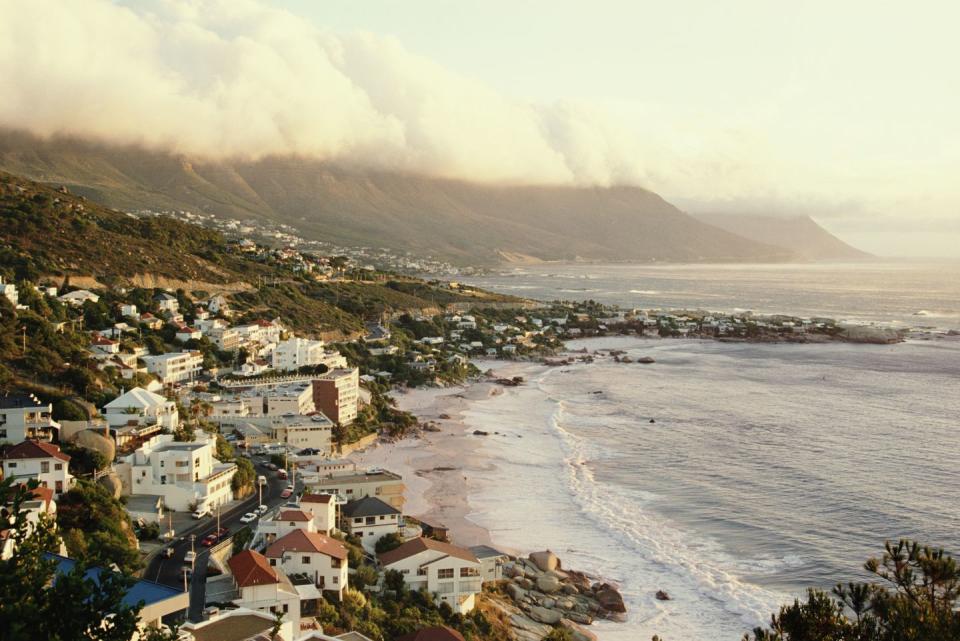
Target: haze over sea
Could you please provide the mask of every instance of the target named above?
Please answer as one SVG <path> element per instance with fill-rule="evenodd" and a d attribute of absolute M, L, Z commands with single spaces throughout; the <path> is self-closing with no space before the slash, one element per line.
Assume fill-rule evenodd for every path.
<path fill-rule="evenodd" d="M 602 362 L 550 368 L 534 364 L 507 365 L 504 373 L 526 375 L 527 384 L 474 404 L 465 417 L 470 427 L 505 433 L 508 437 L 483 439 L 489 468 L 471 477 L 473 519 L 489 529 L 495 543 L 521 550 L 550 546 L 572 567 L 588 569 L 621 582 L 631 613 L 627 624 L 600 624 L 601 640 L 643 640 L 657 632 L 671 641 L 737 639 L 749 628 L 766 622 L 777 606 L 811 586 L 825 587 L 863 577 L 862 562 L 880 551 L 885 540 L 909 537 L 960 552 L 960 472 L 955 461 L 960 448 L 960 339 L 946 336 L 891 345 L 815 344 L 755 344 L 620 337 L 569 342 L 571 348 L 615 347 L 657 359 L 653 365 Z M 546 298 L 589 298 L 641 307 L 737 308 L 874 321 L 956 327 L 960 306 L 960 280 L 954 267 L 858 266 L 838 267 L 654 267 L 550 265 L 470 281 L 501 291 Z M 673 600 L 659 603 L 653 595 L 662 588 Z"/>

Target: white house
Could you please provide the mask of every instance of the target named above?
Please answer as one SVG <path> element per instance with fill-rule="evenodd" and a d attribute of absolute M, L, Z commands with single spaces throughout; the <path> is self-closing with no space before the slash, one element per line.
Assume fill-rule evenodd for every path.
<path fill-rule="evenodd" d="M 64 294 L 58 297 L 58 300 L 69 305 L 78 307 L 81 306 L 88 301 L 95 303 L 99 301 L 99 296 L 87 290 L 81 289 Z"/>
<path fill-rule="evenodd" d="M 111 427 L 122 427 L 134 424 L 142 426 L 158 425 L 171 431 L 175 430 L 179 424 L 179 414 L 175 403 L 158 394 L 136 387 L 118 397 L 103 407 L 103 415 Z"/>
<path fill-rule="evenodd" d="M 361 539 L 362 546 L 367 552 L 374 553 L 376 542 L 386 535 L 399 532 L 401 525 L 401 512 L 378 498 L 369 496 L 354 501 L 350 501 L 341 507 L 341 522 L 340 529 Z"/>
<path fill-rule="evenodd" d="M 454 545 L 423 538 L 417 538 L 406 542 L 394 550 L 378 555 L 378 560 L 384 570 L 394 570 L 400 572 L 411 591 L 425 588 L 447 603 L 457 612 L 465 614 L 473 610 L 476 604 L 476 596 L 482 591 L 481 564 L 471 551 Z"/>
<path fill-rule="evenodd" d="M 347 584 L 348 571 L 347 550 L 342 543 L 323 534 L 297 529 L 277 539 L 266 550 L 265 555 L 272 567 L 279 567 L 286 575 L 303 574 L 308 576 L 319 589 L 337 592 L 338 598 Z"/>
<path fill-rule="evenodd" d="M 198 375 L 202 368 L 203 356 L 198 350 L 189 352 L 174 352 L 157 355 L 149 355 L 143 357 L 148 372 L 157 376 L 160 381 L 165 385 L 193 380 Z"/>
<path fill-rule="evenodd" d="M 116 341 L 107 338 L 98 333 L 95 333 L 92 338 L 91 343 L 93 350 L 102 354 L 117 354 L 120 350 L 120 343 Z"/>
<path fill-rule="evenodd" d="M 38 487 L 29 491 L 30 496 L 20 504 L 20 510 L 26 513 L 26 520 L 28 531 L 32 532 L 45 515 L 52 527 L 56 528 L 56 515 L 57 505 L 54 499 L 54 490 L 48 487 Z M 12 537 L 8 529 L 0 529 L 0 559 L 7 560 L 11 558 L 16 550 L 18 541 Z M 60 546 L 60 554 L 66 554 L 65 546 L 61 541 Z"/>
<path fill-rule="evenodd" d="M 59 434 L 60 424 L 52 419 L 52 405 L 41 403 L 34 394 L 1 394 L 0 399 L 0 441 L 15 443 L 29 439 L 35 439 L 48 441 Z"/>
<path fill-rule="evenodd" d="M 336 528 L 336 501 L 334 496 L 327 494 L 316 494 L 304 493 L 300 499 L 300 504 L 302 511 L 312 514 L 314 530 L 320 533 L 328 534 Z"/>
<path fill-rule="evenodd" d="M 246 550 L 231 557 L 227 562 L 238 593 L 233 602 L 240 607 L 272 613 L 283 613 L 283 621 L 291 623 L 292 630 L 300 631 L 300 596 L 286 575 L 272 567 L 263 555 L 251 550 Z"/>
<path fill-rule="evenodd" d="M 159 312 L 168 311 L 175 314 L 179 309 L 179 302 L 177 297 L 165 292 L 161 292 L 152 298 L 156 302 Z"/>
<path fill-rule="evenodd" d="M 202 331 L 199 329 L 185 325 L 184 325 L 177 329 L 175 336 L 176 341 L 187 342 L 194 339 L 200 339 L 202 336 Z"/>
<path fill-rule="evenodd" d="M 232 499 L 231 481 L 237 469 L 234 463 L 223 463 L 214 457 L 216 440 L 214 435 L 200 432 L 194 442 L 178 442 L 173 440 L 173 435 L 161 434 L 151 438 L 132 454 L 122 458 L 114 467 L 121 480 L 122 492 L 127 495 L 154 495 L 162 497 L 166 506 L 179 511 L 186 511 L 194 505 L 198 508 L 212 509 L 227 503 Z"/>
<path fill-rule="evenodd" d="M 208 308 L 210 312 L 216 315 L 229 316 L 230 312 L 228 303 L 225 297 L 221 294 L 217 294 L 210 299 L 208 303 Z"/>
<path fill-rule="evenodd" d="M 135 320 L 139 318 L 137 307 L 135 304 L 123 304 L 120 308 L 122 317 L 131 318 Z"/>
<path fill-rule="evenodd" d="M 324 341 L 293 337 L 278 343 L 272 355 L 272 364 L 275 369 L 282 371 L 296 370 L 301 367 L 324 364 L 328 361 Z"/>
<path fill-rule="evenodd" d="M 287 444 L 300 450 L 309 448 L 328 454 L 332 451 L 332 433 L 334 425 L 332 421 L 322 414 L 316 413 L 309 416 L 282 416 L 271 419 L 270 423 L 275 441 Z M 254 418 L 254 425 L 259 422 Z"/>
<path fill-rule="evenodd" d="M 58 446 L 46 442 L 26 440 L 8 449 L 3 457 L 3 474 L 5 479 L 17 479 L 23 482 L 36 478 L 41 487 L 51 488 L 58 497 L 73 485 L 74 479 L 69 470 L 70 457 L 60 451 Z"/>
<path fill-rule="evenodd" d="M 15 284 L 11 283 L 5 283 L 3 277 L 0 275 L 0 296 L 5 296 L 14 308 L 18 307 L 19 302 L 19 293 Z"/>

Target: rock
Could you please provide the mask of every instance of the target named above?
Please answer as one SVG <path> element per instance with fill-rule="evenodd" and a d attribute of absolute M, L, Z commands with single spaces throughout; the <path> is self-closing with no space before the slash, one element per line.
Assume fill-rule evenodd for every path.
<path fill-rule="evenodd" d="M 528 613 L 529 617 L 535 621 L 549 625 L 554 625 L 560 622 L 562 617 L 560 613 L 541 606 L 532 606 Z"/>
<path fill-rule="evenodd" d="M 534 621 L 528 617 L 521 614 L 512 614 L 510 617 L 510 623 L 519 637 L 531 638 L 539 641 L 545 636 L 550 633 L 551 628 L 543 624 Z"/>
<path fill-rule="evenodd" d="M 545 597 L 540 600 L 540 606 L 550 609 L 554 609 L 556 606 L 556 602 L 553 598 Z"/>
<path fill-rule="evenodd" d="M 651 364 L 656 362 L 654 358 L 647 356 L 643 356 L 645 357 L 638 358 L 637 361 L 638 363 L 647 364 Z"/>
<path fill-rule="evenodd" d="M 562 591 L 566 594 L 572 596 L 579 594 L 579 590 L 574 584 L 567 583 L 562 586 Z"/>
<path fill-rule="evenodd" d="M 115 456 L 115 445 L 114 441 L 95 430 L 85 429 L 74 435 L 72 440 L 76 444 L 87 449 L 98 452 L 105 457 L 108 463 L 113 463 Z"/>
<path fill-rule="evenodd" d="M 560 567 L 559 559 L 550 550 L 539 552 L 530 553 L 529 558 L 540 570 L 545 572 L 555 570 Z"/>
<path fill-rule="evenodd" d="M 649 423 L 653 424 L 654 422 L 655 424 L 655 420 L 651 418 L 649 421 Z"/>
<path fill-rule="evenodd" d="M 438 418 L 442 420 L 448 420 L 452 417 L 448 414 L 446 413 L 442 413 L 438 415 Z"/>
<path fill-rule="evenodd" d="M 98 483 L 105 488 L 111 493 L 113 497 L 119 499 L 121 495 L 122 485 L 120 478 L 116 473 L 111 472 L 99 478 Z"/>
<path fill-rule="evenodd" d="M 551 594 L 557 592 L 561 587 L 561 581 L 556 576 L 549 574 L 542 574 L 537 580 L 537 588 L 541 591 L 547 594 Z"/>
<path fill-rule="evenodd" d="M 566 598 L 561 598 L 556 600 L 556 604 L 555 607 L 566 610 L 573 610 L 576 604 L 572 599 Z"/>
<path fill-rule="evenodd" d="M 575 571 L 568 571 L 567 574 L 569 582 L 583 592 L 591 590 L 591 581 L 584 573 Z"/>
<path fill-rule="evenodd" d="M 519 577 L 515 579 L 515 583 L 522 588 L 526 590 L 533 589 L 534 585 L 533 581 L 525 577 Z"/>
<path fill-rule="evenodd" d="M 566 616 L 568 619 L 580 624 L 587 625 L 591 625 L 593 622 L 593 617 L 588 614 L 583 613 L 575 611 L 566 613 Z"/>
<path fill-rule="evenodd" d="M 489 432 L 481 430 L 474 430 L 472 434 L 480 436 L 485 436 L 489 435 Z"/>
<path fill-rule="evenodd" d="M 608 584 L 602 584 L 595 592 L 594 596 L 602 609 L 608 612 L 617 613 L 625 613 L 626 609 L 622 597 L 616 588 Z"/>
<path fill-rule="evenodd" d="M 598 641 L 598 637 L 593 633 L 583 628 L 575 622 L 568 619 L 561 619 L 560 626 L 568 630 L 569 631 L 573 641 Z"/>
<path fill-rule="evenodd" d="M 662 590 L 658 590 L 655 595 L 656 599 L 663 601 L 672 600 L 668 593 Z"/>
<path fill-rule="evenodd" d="M 506 587 L 507 592 L 512 599 L 516 602 L 521 602 L 526 595 L 526 590 L 525 590 L 516 584 L 512 583 L 508 583 Z"/>

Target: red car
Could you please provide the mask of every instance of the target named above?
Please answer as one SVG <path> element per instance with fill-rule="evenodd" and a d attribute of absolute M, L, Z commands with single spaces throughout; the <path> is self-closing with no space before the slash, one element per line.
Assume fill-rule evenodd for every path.
<path fill-rule="evenodd" d="M 288 498 L 292 495 L 293 491 L 291 489 L 287 488 L 281 492 L 281 498 L 285 498 L 284 499 Z"/>
<path fill-rule="evenodd" d="M 221 527 L 218 531 L 209 534 L 201 540 L 201 544 L 206 547 L 211 547 L 229 536 L 229 529 Z"/>

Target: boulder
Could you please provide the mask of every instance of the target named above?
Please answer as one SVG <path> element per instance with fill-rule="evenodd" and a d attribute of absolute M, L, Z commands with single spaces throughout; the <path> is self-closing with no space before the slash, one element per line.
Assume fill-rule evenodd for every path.
<path fill-rule="evenodd" d="M 598 637 L 593 633 L 585 629 L 575 622 L 568 619 L 561 619 L 560 626 L 568 630 L 573 641 L 598 641 Z"/>
<path fill-rule="evenodd" d="M 584 573 L 575 571 L 567 571 L 567 574 L 569 582 L 578 588 L 581 592 L 585 592 L 591 590 L 591 582 L 589 577 L 587 577 Z"/>
<path fill-rule="evenodd" d="M 512 583 L 508 583 L 506 587 L 507 592 L 512 599 L 516 602 L 520 602 L 526 594 L 526 590 L 525 590 L 516 584 Z"/>
<path fill-rule="evenodd" d="M 534 585 L 533 581 L 525 577 L 518 577 L 513 580 L 517 585 L 526 590 L 533 589 Z"/>
<path fill-rule="evenodd" d="M 576 586 L 572 584 L 567 583 L 562 586 L 563 593 L 572 596 L 579 594 L 579 590 Z"/>
<path fill-rule="evenodd" d="M 118 474 L 111 472 L 99 478 L 98 482 L 101 486 L 107 489 L 107 491 L 111 493 L 114 498 L 120 498 L 122 489 L 122 484 Z"/>
<path fill-rule="evenodd" d="M 672 600 L 668 593 L 662 590 L 658 590 L 655 595 L 656 599 L 663 601 Z"/>
<path fill-rule="evenodd" d="M 108 465 L 114 461 L 116 449 L 114 441 L 95 430 L 85 429 L 74 435 L 73 440 L 75 444 L 90 450 L 98 452 L 106 458 Z"/>
<path fill-rule="evenodd" d="M 594 596 L 602 609 L 608 612 L 619 613 L 625 613 L 626 609 L 622 597 L 616 588 L 608 584 L 602 584 L 595 592 Z"/>
<path fill-rule="evenodd" d="M 535 621 L 549 625 L 554 625 L 560 622 L 562 617 L 560 613 L 550 609 L 540 606 L 532 606 L 528 612 L 528 616 Z"/>
<path fill-rule="evenodd" d="M 572 599 L 566 598 L 560 598 L 556 600 L 556 607 L 566 610 L 573 610 L 576 604 Z"/>
<path fill-rule="evenodd" d="M 579 624 L 586 625 L 591 625 L 593 622 L 593 617 L 588 614 L 574 611 L 565 613 L 565 615 L 568 619 L 573 621 Z"/>
<path fill-rule="evenodd" d="M 530 553 L 529 558 L 540 570 L 544 572 L 556 570 L 560 567 L 560 561 L 550 550 L 539 552 Z"/>
<path fill-rule="evenodd" d="M 539 590 L 547 594 L 551 594 L 557 592 L 562 586 L 560 579 L 553 575 L 549 574 L 542 574 L 537 580 L 536 585 Z"/>

